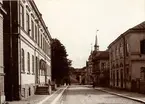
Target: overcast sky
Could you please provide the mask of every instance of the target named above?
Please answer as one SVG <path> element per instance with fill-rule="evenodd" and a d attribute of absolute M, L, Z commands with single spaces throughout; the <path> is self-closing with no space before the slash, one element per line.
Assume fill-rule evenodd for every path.
<path fill-rule="evenodd" d="M 46 24 L 47 25 L 51 35 L 54 38 L 58 38 L 66 48 L 68 55 L 69 53 L 69 58 L 73 61 L 72 66 L 77 67 L 77 68 L 85 66 L 87 60 L 91 50 L 91 44 L 93 44 L 94 46 L 95 40 L 96 30 L 98 29 L 99 30 L 97 34 L 98 38 L 99 50 L 106 50 L 108 45 L 121 34 L 127 30 L 128 29 L 144 21 L 145 21 L 145 0 L 34 0 L 39 10 L 42 14 L 42 16 Z"/>

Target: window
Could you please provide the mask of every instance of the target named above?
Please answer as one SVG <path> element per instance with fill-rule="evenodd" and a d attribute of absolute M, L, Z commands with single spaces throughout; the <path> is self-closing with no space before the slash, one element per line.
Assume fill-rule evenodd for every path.
<path fill-rule="evenodd" d="M 31 88 L 29 86 L 28 93 L 30 97 L 31 95 Z"/>
<path fill-rule="evenodd" d="M 32 54 L 32 72 L 34 75 L 34 56 Z"/>
<path fill-rule="evenodd" d="M 119 84 L 119 71 L 117 69 L 117 87 Z"/>
<path fill-rule="evenodd" d="M 26 32 L 29 34 L 27 35 L 31 35 L 29 33 L 30 26 L 29 25 L 29 15 L 30 14 L 26 13 Z"/>
<path fill-rule="evenodd" d="M 126 56 L 130 55 L 129 54 L 129 45 L 126 41 Z"/>
<path fill-rule="evenodd" d="M 120 58 L 124 57 L 123 56 L 123 46 L 124 45 L 120 44 Z"/>
<path fill-rule="evenodd" d="M 38 32 L 36 24 L 35 27 L 35 40 L 37 44 L 37 34 Z"/>
<path fill-rule="evenodd" d="M 41 47 L 41 32 L 40 35 L 40 42 L 39 46 Z"/>
<path fill-rule="evenodd" d="M 141 79 L 144 80 L 145 80 L 145 67 L 141 67 Z"/>
<path fill-rule="evenodd" d="M 112 61 L 112 51 L 110 51 L 109 54 L 110 54 L 109 57 L 110 61 Z"/>
<path fill-rule="evenodd" d="M 24 51 L 24 49 L 22 49 L 21 54 L 21 72 L 25 72 L 25 59 L 24 54 L 25 56 Z"/>
<path fill-rule="evenodd" d="M 101 63 L 101 66 L 103 70 L 104 68 L 104 63 Z"/>
<path fill-rule="evenodd" d="M 23 29 L 24 27 L 24 8 L 21 4 L 20 6 L 20 25 Z"/>
<path fill-rule="evenodd" d="M 117 59 L 118 55 L 117 45 L 115 49 L 115 55 Z"/>
<path fill-rule="evenodd" d="M 142 40 L 140 43 L 140 52 L 141 54 L 145 54 L 145 40 Z"/>
<path fill-rule="evenodd" d="M 45 53 L 45 39 L 43 37 L 43 50 Z"/>
<path fill-rule="evenodd" d="M 34 39 L 34 23 L 32 19 L 31 21 L 31 34 L 33 41 Z"/>
<path fill-rule="evenodd" d="M 47 46 L 46 51 L 47 56 L 49 56 L 49 50 L 50 48 L 47 42 L 46 43 L 46 48 Z"/>
<path fill-rule="evenodd" d="M 41 33 L 41 48 L 43 48 L 43 43 L 42 45 L 43 42 L 43 38 Z"/>
<path fill-rule="evenodd" d="M 40 32 L 38 28 L 38 47 L 40 45 L 39 41 L 40 43 L 40 38 L 39 40 L 40 36 L 39 37 Z"/>
<path fill-rule="evenodd" d="M 27 61 L 28 73 L 30 73 L 30 55 L 28 51 L 27 56 Z"/>
<path fill-rule="evenodd" d="M 118 59 L 119 57 L 119 47 L 117 45 L 116 50 L 116 55 Z"/>
<path fill-rule="evenodd" d="M 42 68 L 41 70 L 41 76 L 44 76 L 45 74 L 45 72 Z"/>
<path fill-rule="evenodd" d="M 42 48 L 44 51 L 44 38 L 42 38 Z"/>
<path fill-rule="evenodd" d="M 115 59 L 115 50 L 112 50 L 113 62 Z"/>
<path fill-rule="evenodd" d="M 113 86 L 115 86 L 115 71 L 113 71 Z"/>

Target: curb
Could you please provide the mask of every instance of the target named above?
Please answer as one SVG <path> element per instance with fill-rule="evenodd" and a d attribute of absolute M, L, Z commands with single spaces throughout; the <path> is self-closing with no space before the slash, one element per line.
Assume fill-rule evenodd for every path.
<path fill-rule="evenodd" d="M 49 96 L 45 98 L 41 101 L 36 104 L 43 104 L 44 103 L 51 97 L 59 91 L 62 89 L 60 89 L 54 92 L 54 93 Z M 60 94 L 62 95 L 65 90 L 65 88 L 66 90 L 68 86 L 63 89 L 63 90 L 54 100 L 59 96 L 61 97 Z M 53 104 L 55 103 L 51 103 L 49 104 Z M 53 100 L 52 102 L 54 102 Z"/>
<path fill-rule="evenodd" d="M 60 94 L 49 104 L 55 104 L 61 97 L 64 92 L 68 87 L 67 85 Z"/>
<path fill-rule="evenodd" d="M 145 101 L 143 100 L 132 97 L 127 96 L 125 95 L 112 92 L 106 90 L 100 89 L 95 88 L 97 89 L 95 90 L 98 90 L 109 93 L 109 94 L 116 95 L 120 97 L 126 98 L 132 100 L 143 103 L 145 104 Z"/>

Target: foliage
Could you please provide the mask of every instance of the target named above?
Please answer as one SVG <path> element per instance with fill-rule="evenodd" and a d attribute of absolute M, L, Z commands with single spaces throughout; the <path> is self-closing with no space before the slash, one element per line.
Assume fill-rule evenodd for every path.
<path fill-rule="evenodd" d="M 68 79 L 69 75 L 69 68 L 71 65 L 71 59 L 70 61 L 67 57 L 68 55 L 67 53 L 64 45 L 57 39 L 53 39 L 51 45 L 51 57 L 52 73 L 52 80 L 56 80 L 56 83 L 60 84 L 61 82 L 67 79 Z"/>

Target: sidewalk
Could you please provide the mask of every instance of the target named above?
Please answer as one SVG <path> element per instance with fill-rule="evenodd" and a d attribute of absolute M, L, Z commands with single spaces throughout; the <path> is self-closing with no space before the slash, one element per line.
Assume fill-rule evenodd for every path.
<path fill-rule="evenodd" d="M 56 99 L 54 98 L 57 98 L 62 92 L 64 90 L 68 87 L 66 86 L 62 86 L 58 88 L 57 87 L 57 91 L 53 91 L 51 95 L 33 95 L 33 96 L 23 100 L 18 101 L 14 101 L 10 102 L 10 101 L 6 103 L 11 104 L 42 104 L 46 102 L 50 102 L 48 103 L 54 102 L 52 101 Z"/>
<path fill-rule="evenodd" d="M 120 90 L 108 88 L 98 87 L 99 88 L 95 88 L 95 89 L 109 93 L 115 95 L 126 98 L 137 101 L 143 103 L 145 103 L 145 94 L 143 94 L 132 92 Z"/>

